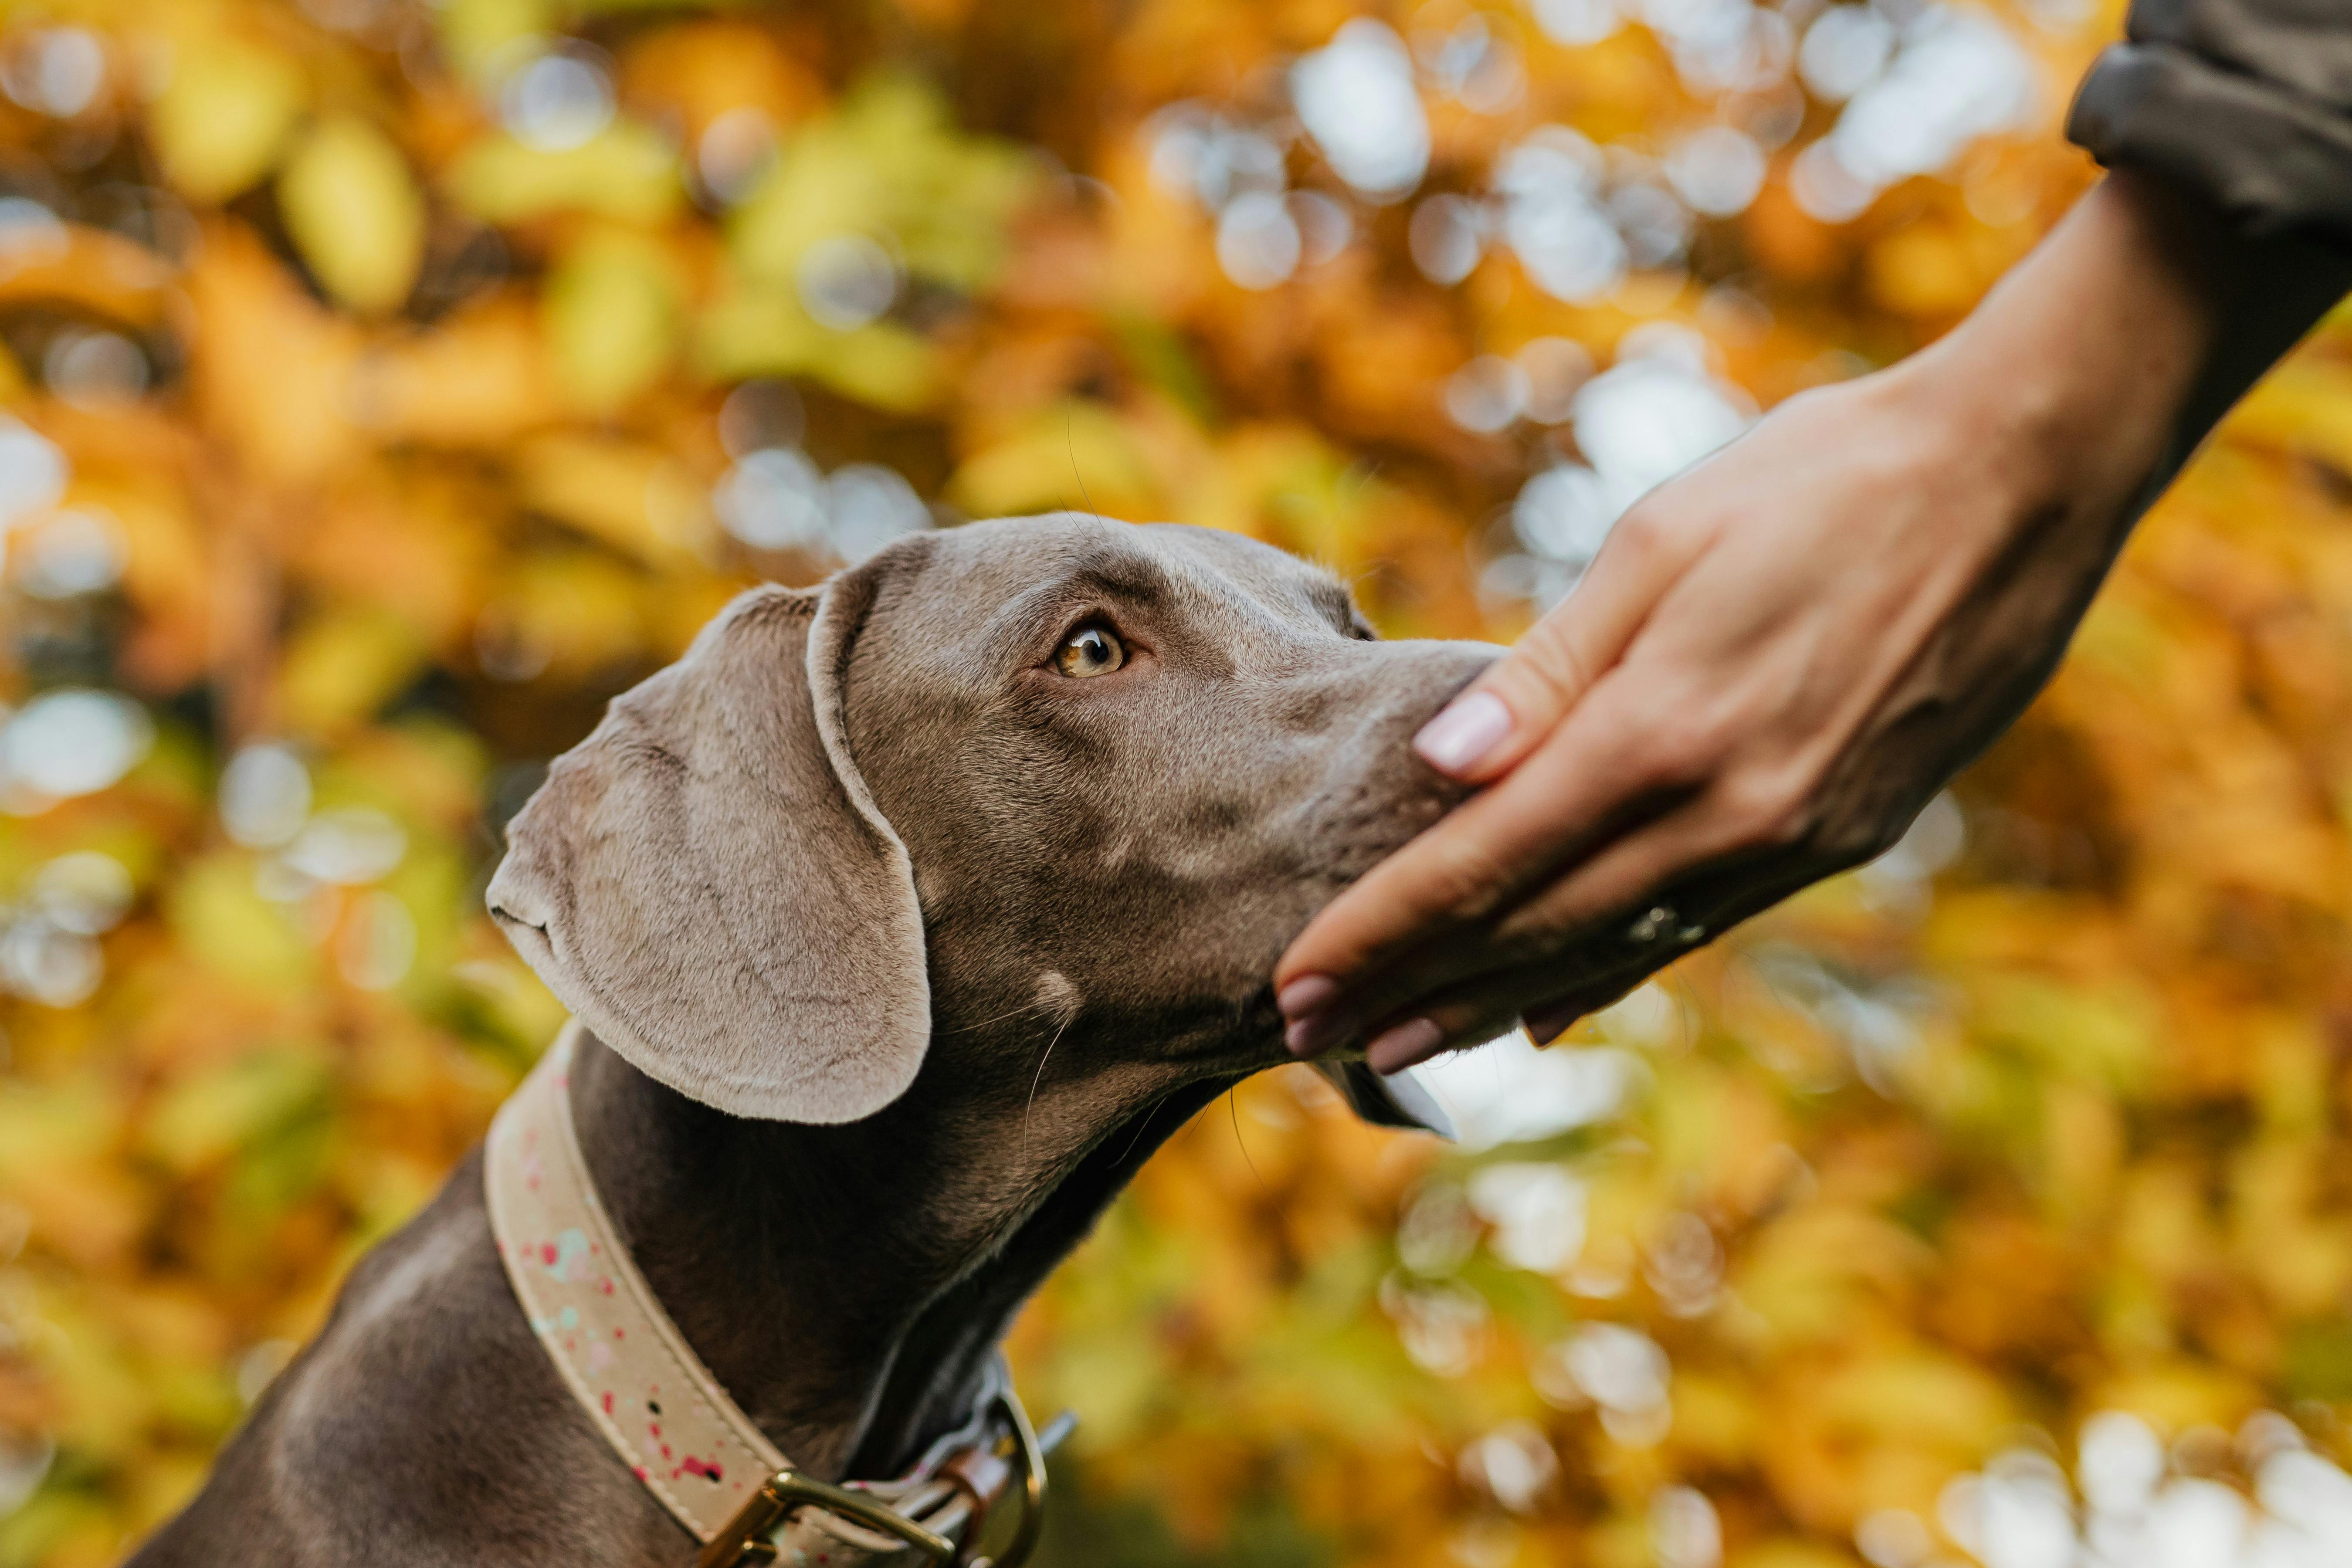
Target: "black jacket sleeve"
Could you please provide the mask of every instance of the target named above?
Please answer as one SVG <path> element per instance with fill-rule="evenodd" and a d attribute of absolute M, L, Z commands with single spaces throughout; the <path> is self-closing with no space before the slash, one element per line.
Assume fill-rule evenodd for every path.
<path fill-rule="evenodd" d="M 2074 103 L 2067 133 L 2106 166 L 2143 169 L 2202 196 L 2256 237 L 2295 235 L 2322 240 L 2339 251 L 2352 250 L 2352 0 L 2136 0 L 2129 12 L 2126 40 L 2102 54 Z"/>

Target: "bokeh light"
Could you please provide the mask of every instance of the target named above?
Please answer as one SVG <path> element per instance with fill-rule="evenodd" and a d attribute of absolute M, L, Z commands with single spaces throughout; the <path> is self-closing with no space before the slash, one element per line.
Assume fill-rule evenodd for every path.
<path fill-rule="evenodd" d="M 1299 120 L 1339 176 L 1369 200 L 1392 199 L 1412 190 L 1425 174 L 1432 150 L 1426 114 L 1415 89 L 1412 62 L 1402 39 L 1383 23 L 1360 17 L 1343 24 L 1328 45 L 1305 56 L 1291 69 L 1291 87 Z"/>
<path fill-rule="evenodd" d="M 53 118 L 72 118 L 92 106 L 105 83 L 107 66 L 105 47 L 100 37 L 84 27 L 50 26 L 20 35 L 0 66 L 0 88 L 16 104 Z"/>
<path fill-rule="evenodd" d="M 144 756 L 152 739 L 152 725 L 142 707 L 120 694 L 103 690 L 59 689 L 37 696 L 0 724 L 0 789 L 27 790 L 37 798 L 64 799 L 101 791 L 118 781 Z"/>
<path fill-rule="evenodd" d="M 593 52 L 577 47 L 549 51 L 524 61 L 509 74 L 499 93 L 500 114 L 506 128 L 523 144 L 541 153 L 563 153 L 584 147 L 605 131 L 614 113 L 614 93 L 604 64 Z"/>

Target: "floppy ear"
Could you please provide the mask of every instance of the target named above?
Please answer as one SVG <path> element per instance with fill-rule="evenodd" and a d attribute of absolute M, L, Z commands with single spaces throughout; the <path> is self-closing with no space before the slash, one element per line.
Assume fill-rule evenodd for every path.
<path fill-rule="evenodd" d="M 1316 1065 L 1363 1120 L 1376 1125 L 1426 1131 L 1450 1142 L 1457 1137 L 1451 1117 L 1411 1068 L 1393 1075 L 1381 1075 L 1363 1061 L 1336 1062 L 1326 1060 Z"/>
<path fill-rule="evenodd" d="M 922 927 L 907 852 L 861 781 L 845 743 L 841 689 L 848 644 L 873 601 L 875 574 L 867 569 L 809 594 L 766 587 L 740 595 L 699 636 L 685 658 L 614 700 L 591 736 L 553 763 L 549 777 L 510 825 L 509 851 L 487 891 L 490 910 L 526 961 L 589 1028 L 642 1071 L 692 1098 L 740 1117 L 825 1123 L 859 1120 L 892 1101 L 912 1082 L 927 1049 L 930 1018 Z"/>

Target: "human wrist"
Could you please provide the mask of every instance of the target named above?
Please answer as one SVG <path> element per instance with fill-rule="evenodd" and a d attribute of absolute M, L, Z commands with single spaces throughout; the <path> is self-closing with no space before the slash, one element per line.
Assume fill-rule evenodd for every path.
<path fill-rule="evenodd" d="M 2062 390 L 2058 366 L 2041 364 L 2042 346 L 2022 353 L 1989 341 L 1989 333 L 1969 341 L 1965 324 L 1935 346 L 1851 386 L 1863 401 L 1849 413 L 1854 437 L 1871 444 L 1914 494 L 1943 498 L 1933 507 L 1938 551 L 1989 561 L 2003 554 L 2022 536 L 2073 510 L 2084 486 L 2080 443 L 2074 436 L 2073 395 Z"/>
<path fill-rule="evenodd" d="M 2214 300 L 2230 261 L 2223 242 L 2196 224 L 2173 195 L 2144 176 L 2113 175 L 2094 190 L 1959 327 L 1907 363 L 1916 394 L 1938 407 L 1981 456 L 1983 480 L 2000 486 L 2024 509 L 2121 519 L 2128 500 L 2166 458 L 2186 405 L 2210 354 L 2217 320 Z"/>

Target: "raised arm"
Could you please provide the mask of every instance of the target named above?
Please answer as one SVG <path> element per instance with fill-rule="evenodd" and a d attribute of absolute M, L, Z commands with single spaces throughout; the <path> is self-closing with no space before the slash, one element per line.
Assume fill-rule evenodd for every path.
<path fill-rule="evenodd" d="M 1488 787 L 1329 905 L 1284 956 L 1276 984 L 1300 1054 L 1361 1040 L 1383 1071 L 1494 1033 L 1521 1016 L 1544 1038 L 1727 925 L 1891 844 L 1927 799 L 2006 727 L 2045 682 L 2134 521 L 2216 420 L 2352 283 L 2352 6 L 2305 0 L 2178 0 L 2135 13 L 2134 40 L 2105 56 L 2078 103 L 2072 132 L 2116 168 L 1953 333 L 1891 370 L 1789 400 L 1734 445 L 1648 496 L 1626 515 L 1578 591 L 1423 732 L 1414 744 L 1432 766 Z"/>

